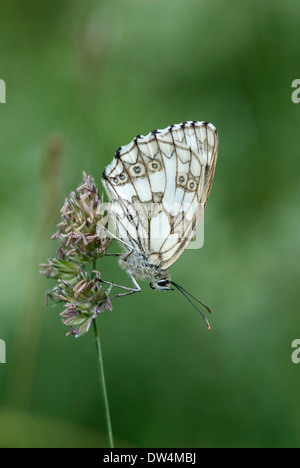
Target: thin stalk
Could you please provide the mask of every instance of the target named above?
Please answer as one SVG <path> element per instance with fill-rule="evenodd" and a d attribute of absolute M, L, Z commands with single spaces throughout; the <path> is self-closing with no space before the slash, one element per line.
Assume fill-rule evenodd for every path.
<path fill-rule="evenodd" d="M 98 361 L 98 366 L 100 386 L 102 391 L 104 403 L 108 434 L 110 448 L 114 448 L 114 444 L 113 437 L 111 421 L 106 387 L 104 371 L 103 358 L 101 345 L 100 338 L 96 321 L 96 319 L 93 320 L 95 338 L 96 342 L 96 346 Z"/>

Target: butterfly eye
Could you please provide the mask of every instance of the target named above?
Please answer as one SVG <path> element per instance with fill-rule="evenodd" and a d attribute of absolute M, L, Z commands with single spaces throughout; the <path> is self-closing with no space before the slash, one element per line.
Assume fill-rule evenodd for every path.
<path fill-rule="evenodd" d="M 177 177 L 177 184 L 181 186 L 185 186 L 187 180 L 187 176 L 185 174 L 181 173 L 179 173 Z"/>
<path fill-rule="evenodd" d="M 170 285 L 170 281 L 167 279 L 163 279 L 155 282 L 151 282 L 150 285 L 150 287 L 153 289 L 157 289 L 159 290 L 164 289 L 168 290 L 173 289 L 168 285 Z"/>
<path fill-rule="evenodd" d="M 145 167 L 141 164 L 137 163 L 139 164 L 136 164 L 130 168 L 130 172 L 133 177 L 137 177 L 142 176 L 145 174 Z"/>
<path fill-rule="evenodd" d="M 157 285 L 161 287 L 165 287 L 164 286 L 168 285 L 169 281 L 165 279 L 166 280 L 161 280 L 157 282 Z"/>
<path fill-rule="evenodd" d="M 190 192 L 191 190 L 191 192 L 196 190 L 196 186 L 197 186 L 195 181 L 193 180 L 189 180 L 187 184 L 187 187 Z"/>
<path fill-rule="evenodd" d="M 153 172 L 159 171 L 161 168 L 161 164 L 159 160 L 155 160 L 155 161 L 150 162 L 148 168 L 149 166 L 149 170 Z"/>

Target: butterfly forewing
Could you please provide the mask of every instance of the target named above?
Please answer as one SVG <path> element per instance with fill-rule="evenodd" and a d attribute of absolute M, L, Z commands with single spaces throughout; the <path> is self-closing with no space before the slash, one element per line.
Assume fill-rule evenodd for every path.
<path fill-rule="evenodd" d="M 132 142 L 118 150 L 112 162 L 106 169 L 103 175 L 103 183 L 110 198 L 113 202 L 111 213 L 115 223 L 117 236 L 128 243 L 134 250 L 144 254 L 152 264 L 164 269 L 172 265 L 188 246 L 194 236 L 208 198 L 214 174 L 218 148 L 218 139 L 215 127 L 207 122 L 186 122 L 181 124 L 173 125 L 161 130 L 156 130 L 145 136 L 138 136 Z"/>

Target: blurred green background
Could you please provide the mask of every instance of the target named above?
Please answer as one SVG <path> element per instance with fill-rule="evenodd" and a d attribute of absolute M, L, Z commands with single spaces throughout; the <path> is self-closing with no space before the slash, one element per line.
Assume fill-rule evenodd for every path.
<path fill-rule="evenodd" d="M 104 312 L 99 318 L 114 433 L 118 447 L 300 447 L 300 365 L 291 363 L 292 341 L 300 337 L 299 290 L 300 105 L 293 104 L 291 82 L 299 77 L 300 1 L 168 0 L 54 0 L 50 2 L 14 0 L 1 5 L 0 34 L 0 77 L 7 85 L 7 104 L 0 104 L 0 220 L 0 277 L 1 293 L 0 339 L 6 340 L 7 364 L 0 364 L 0 446 L 5 447 L 107 447 L 105 419 L 98 386 L 95 345 L 92 331 L 78 340 L 65 336 L 67 329 L 60 323 L 59 310 L 44 306 L 44 291 L 54 284 L 38 274 L 38 264 L 53 256 L 58 244 L 50 240 L 65 196 L 81 182 L 83 170 L 92 174 L 99 185 L 102 172 L 120 145 L 126 144 L 136 135 L 186 120 L 209 120 L 219 129 L 220 148 L 214 184 L 206 211 L 204 249 L 187 251 L 172 269 L 172 278 L 212 306 L 212 332 L 208 332 L 202 319 L 178 293 L 156 292 L 143 282 L 143 293 L 115 302 L 113 312 Z M 119 269 L 116 259 L 110 258 L 101 264 L 104 278 L 130 284 L 125 272 Z"/>

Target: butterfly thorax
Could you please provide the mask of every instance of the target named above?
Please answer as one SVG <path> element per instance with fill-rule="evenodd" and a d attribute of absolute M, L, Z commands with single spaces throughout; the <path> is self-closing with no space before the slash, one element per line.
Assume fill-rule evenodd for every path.
<path fill-rule="evenodd" d="M 158 266 L 153 264 L 147 256 L 143 253 L 135 251 L 131 251 L 120 258 L 120 266 L 126 270 L 128 274 L 132 275 L 136 278 L 143 280 L 148 280 L 154 283 L 160 280 L 165 279 L 170 279 L 168 271 L 162 269 Z"/>

